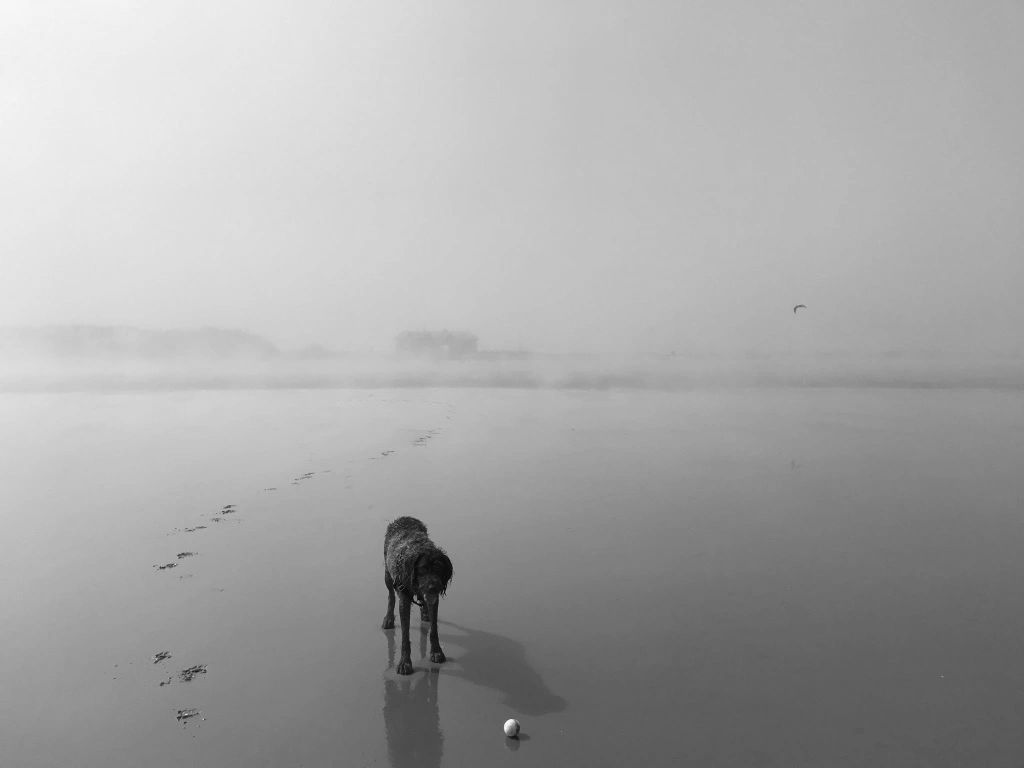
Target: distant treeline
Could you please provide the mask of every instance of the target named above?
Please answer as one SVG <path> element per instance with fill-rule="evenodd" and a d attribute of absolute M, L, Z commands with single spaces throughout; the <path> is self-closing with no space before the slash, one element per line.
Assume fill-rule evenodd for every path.
<path fill-rule="evenodd" d="M 149 330 L 130 327 L 77 325 L 67 326 L 0 328 L 0 355 L 7 357 L 33 357 L 95 359 L 128 358 L 141 359 L 220 358 L 240 359 L 271 358 L 282 354 L 276 346 L 260 336 L 244 331 L 208 327 L 192 330 Z"/>

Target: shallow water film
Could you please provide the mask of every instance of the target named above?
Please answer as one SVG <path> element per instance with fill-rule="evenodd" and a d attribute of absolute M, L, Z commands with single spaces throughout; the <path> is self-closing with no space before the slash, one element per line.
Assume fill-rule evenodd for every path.
<path fill-rule="evenodd" d="M 0 638 L 8 662 L 0 671 L 5 766 L 445 766 L 449 765 L 940 766 L 1024 764 L 1024 666 L 1021 661 L 1024 524 L 1024 395 L 1020 391 L 750 387 L 673 392 L 473 389 L 212 391 L 0 395 L 4 559 L 0 559 Z M 454 562 L 454 579 L 438 610 L 445 664 L 430 663 L 426 627 L 412 609 L 412 676 L 395 674 L 400 629 L 381 630 L 387 599 L 381 558 L 385 525 L 400 514 L 420 517 Z M 523 725 L 519 739 L 506 739 L 502 727 L 512 717 Z"/>

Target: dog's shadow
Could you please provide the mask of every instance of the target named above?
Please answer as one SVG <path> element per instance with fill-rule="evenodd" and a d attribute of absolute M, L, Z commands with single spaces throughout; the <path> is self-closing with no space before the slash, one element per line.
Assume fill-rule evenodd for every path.
<path fill-rule="evenodd" d="M 496 690 L 503 695 L 503 703 L 512 711 L 523 714 L 537 716 L 564 710 L 567 703 L 563 698 L 550 691 L 537 671 L 528 663 L 523 644 L 505 636 L 463 626 L 450 621 L 438 620 L 439 626 L 456 630 L 442 634 L 442 642 L 447 650 L 449 641 L 466 650 L 460 653 L 446 650 L 450 662 L 439 667 L 426 661 L 428 645 L 428 625 L 422 624 L 419 630 L 419 663 L 416 671 L 426 670 L 428 677 L 441 671 L 446 675 L 460 677 L 476 685 Z M 385 630 L 388 644 L 388 670 L 393 669 L 395 664 L 397 630 Z M 426 699 L 436 708 L 436 690 L 435 695 Z M 418 685 L 421 676 L 414 675 Z M 436 681 L 430 684 L 436 689 Z"/>
<path fill-rule="evenodd" d="M 442 762 L 444 737 L 440 725 L 439 702 L 439 683 L 443 676 L 461 677 L 471 683 L 497 691 L 503 695 L 503 704 L 513 713 L 535 716 L 561 711 L 566 708 L 566 700 L 550 691 L 537 671 L 529 665 L 522 643 L 498 634 L 470 628 L 447 621 L 438 621 L 446 630 L 444 638 L 461 649 L 444 665 L 435 665 L 428 663 L 428 628 L 422 624 L 419 633 L 419 663 L 413 676 L 385 677 L 383 714 L 389 759 L 393 768 L 437 768 Z M 395 667 L 397 630 L 386 630 L 389 671 Z"/>
<path fill-rule="evenodd" d="M 428 663 L 428 627 L 424 623 L 419 630 L 419 664 L 414 675 L 397 677 L 385 676 L 383 712 L 389 759 L 393 768 L 436 768 L 441 765 L 444 739 L 440 724 L 438 692 L 442 676 L 460 677 L 471 683 L 498 691 L 503 697 L 503 704 L 513 713 L 536 716 L 565 710 L 566 700 L 550 691 L 537 671 L 528 664 L 523 643 L 498 634 L 469 628 L 449 621 L 438 621 L 447 630 L 442 638 L 463 649 L 449 656 L 449 664 L 435 665 Z M 388 650 L 388 670 L 395 667 L 397 630 L 385 630 Z M 523 733 L 522 740 L 530 738 Z"/>
<path fill-rule="evenodd" d="M 528 662 L 523 644 L 505 636 L 459 625 L 449 621 L 439 621 L 439 625 L 457 632 L 445 632 L 447 640 L 465 650 L 452 656 L 453 666 L 444 669 L 445 674 L 461 677 L 471 683 L 498 691 L 503 695 L 503 703 L 512 712 L 534 716 L 561 711 L 566 708 L 566 700 L 549 690 L 541 676 Z"/>

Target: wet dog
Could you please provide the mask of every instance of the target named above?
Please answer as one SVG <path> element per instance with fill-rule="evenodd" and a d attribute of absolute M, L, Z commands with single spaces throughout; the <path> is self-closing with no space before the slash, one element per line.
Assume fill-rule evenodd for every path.
<path fill-rule="evenodd" d="M 409 634 L 411 605 L 414 601 L 421 607 L 421 620 L 430 622 L 430 662 L 440 663 L 446 660 L 438 640 L 437 617 L 440 597 L 444 596 L 453 575 L 452 563 L 446 553 L 428 538 L 426 526 L 416 518 L 405 516 L 392 521 L 387 527 L 384 544 L 385 583 L 388 590 L 387 612 L 382 626 L 385 630 L 394 628 L 395 593 L 398 592 L 402 637 L 401 651 L 397 673 L 405 676 L 413 672 Z"/>

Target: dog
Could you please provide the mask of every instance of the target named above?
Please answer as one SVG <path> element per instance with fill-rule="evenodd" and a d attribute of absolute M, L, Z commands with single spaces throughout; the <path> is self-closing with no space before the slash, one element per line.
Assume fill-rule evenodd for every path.
<path fill-rule="evenodd" d="M 437 626 L 439 599 L 444 596 L 453 576 L 453 567 L 448 555 L 429 539 L 426 526 L 417 518 L 402 516 L 391 522 L 386 529 L 384 544 L 385 584 L 388 590 L 387 612 L 382 625 L 383 629 L 394 629 L 395 592 L 398 592 L 402 635 L 401 652 L 396 673 L 409 676 L 413 671 L 409 633 L 411 605 L 415 601 L 421 607 L 421 620 L 430 622 L 430 662 L 443 663 L 446 659 L 439 642 Z"/>

